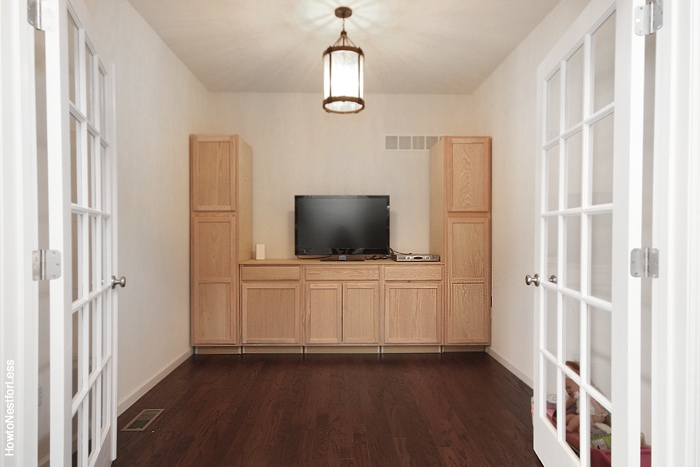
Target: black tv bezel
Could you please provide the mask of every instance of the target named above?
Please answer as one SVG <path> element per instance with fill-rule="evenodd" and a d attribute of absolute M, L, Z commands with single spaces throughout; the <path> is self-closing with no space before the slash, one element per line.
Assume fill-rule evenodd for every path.
<path fill-rule="evenodd" d="M 294 252 L 297 257 L 314 258 L 321 258 L 335 256 L 349 257 L 354 256 L 358 257 L 375 256 L 387 256 L 391 254 L 390 239 L 390 195 L 295 195 L 294 200 Z M 373 248 L 363 249 L 361 253 L 352 252 L 345 249 L 333 249 L 332 247 L 330 252 L 316 253 L 307 253 L 298 249 L 298 222 L 297 203 L 300 198 L 308 198 L 323 199 L 327 198 L 338 199 L 377 198 L 386 199 L 386 234 L 387 242 L 386 249 Z"/>

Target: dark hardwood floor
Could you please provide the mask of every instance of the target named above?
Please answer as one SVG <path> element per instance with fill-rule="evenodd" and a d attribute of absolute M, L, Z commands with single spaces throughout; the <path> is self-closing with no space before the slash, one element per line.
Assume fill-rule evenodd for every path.
<path fill-rule="evenodd" d="M 444 354 L 342 355 L 280 355 L 192 356 L 119 417 L 119 430 L 144 408 L 166 409 L 144 432 L 118 432 L 118 456 L 113 466 L 391 466 L 542 466 L 532 449 L 532 426 L 530 410 L 531 389 L 485 353 L 448 353 Z"/>

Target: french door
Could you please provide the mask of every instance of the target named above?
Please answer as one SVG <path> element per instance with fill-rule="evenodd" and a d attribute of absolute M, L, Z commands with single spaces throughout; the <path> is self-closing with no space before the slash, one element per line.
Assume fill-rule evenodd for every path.
<path fill-rule="evenodd" d="M 48 162 L 49 238 L 52 248 L 63 252 L 64 264 L 62 278 L 51 282 L 50 297 L 51 402 L 50 457 L 52 465 L 75 465 L 80 466 L 109 465 L 116 454 L 116 295 L 113 289 L 118 283 L 112 275 L 116 270 L 115 211 L 116 199 L 114 133 L 113 85 L 111 76 L 91 42 L 75 10 L 66 0 L 57 0 L 57 23 L 45 32 L 46 66 L 46 105 Z"/>
<path fill-rule="evenodd" d="M 591 459 L 609 450 L 613 438 L 612 461 L 615 466 L 640 466 L 640 280 L 630 275 L 630 251 L 642 245 L 642 153 L 645 38 L 633 34 L 633 8 L 645 2 L 593 0 L 538 68 L 538 162 L 537 275 L 526 277 L 527 283 L 538 286 L 536 294 L 534 447 L 545 466 L 591 466 Z M 567 399 L 576 400 L 567 415 Z M 604 451 L 591 450 L 592 443 Z"/>

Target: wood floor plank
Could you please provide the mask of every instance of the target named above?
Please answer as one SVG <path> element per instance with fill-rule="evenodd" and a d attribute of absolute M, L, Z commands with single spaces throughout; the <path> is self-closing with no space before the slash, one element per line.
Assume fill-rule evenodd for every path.
<path fill-rule="evenodd" d="M 450 353 L 446 354 L 381 355 L 195 355 L 181 365 L 119 417 L 119 429 L 144 408 L 164 408 L 165 412 L 144 432 L 119 432 L 116 466 L 329 466 L 389 467 L 402 466 L 465 466 L 476 467 L 541 466 L 532 449 L 532 427 L 530 411 L 531 389 L 485 353 Z"/>

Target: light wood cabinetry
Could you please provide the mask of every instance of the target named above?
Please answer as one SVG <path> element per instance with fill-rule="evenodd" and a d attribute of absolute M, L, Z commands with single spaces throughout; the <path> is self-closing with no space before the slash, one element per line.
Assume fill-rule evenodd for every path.
<path fill-rule="evenodd" d="M 384 267 L 385 293 L 385 334 L 384 343 L 389 344 L 440 344 L 442 335 L 441 328 L 443 310 L 442 265 L 415 265 L 401 266 L 397 265 Z"/>
<path fill-rule="evenodd" d="M 192 255 L 191 271 L 192 279 L 192 342 L 202 344 L 236 343 L 237 324 L 236 315 L 232 312 L 238 288 L 234 248 L 235 228 L 235 214 L 220 215 L 203 215 L 192 218 L 192 251 L 198 253 Z"/>
<path fill-rule="evenodd" d="M 241 292 L 242 344 L 289 345 L 298 345 L 302 343 L 301 287 L 300 283 L 301 275 L 299 266 L 281 266 L 275 267 L 241 266 Z"/>
<path fill-rule="evenodd" d="M 380 343 L 379 296 L 379 282 L 380 270 L 379 266 L 307 266 L 305 270 L 305 296 L 306 324 L 305 344 L 347 344 L 356 345 Z"/>
<path fill-rule="evenodd" d="M 445 264 L 446 307 L 444 345 L 476 344 L 483 345 L 491 344 L 491 230 L 491 139 L 487 137 L 445 137 L 431 149 L 430 174 L 431 178 L 430 223 L 430 252 L 440 254 Z"/>
<path fill-rule="evenodd" d="M 491 342 L 491 139 L 487 137 L 446 137 L 433 147 L 430 154 L 430 253 L 441 255 L 440 263 L 399 263 L 389 260 L 375 260 L 353 264 L 294 259 L 252 261 L 252 150 L 237 136 L 191 135 L 190 140 L 191 168 L 191 282 L 192 344 L 205 352 L 208 347 L 232 348 L 272 346 L 276 348 L 310 346 L 324 352 L 323 346 L 345 346 L 347 351 L 398 347 L 403 351 L 413 346 L 440 351 L 446 346 L 484 346 Z"/>
<path fill-rule="evenodd" d="M 251 232 L 252 216 L 252 152 L 249 146 L 236 136 L 192 135 L 190 139 L 190 202 L 191 234 L 191 340 L 193 345 L 235 345 L 239 343 L 238 261 L 250 259 L 252 244 Z"/>

